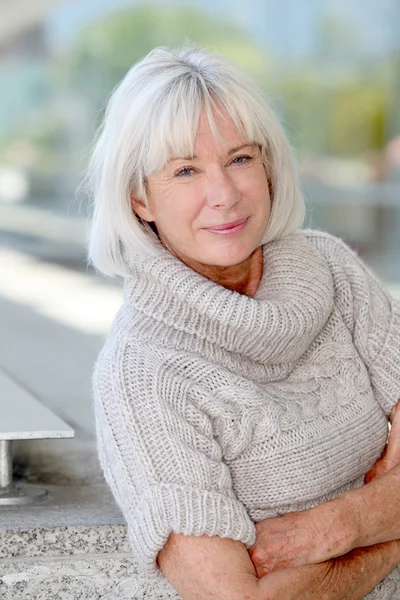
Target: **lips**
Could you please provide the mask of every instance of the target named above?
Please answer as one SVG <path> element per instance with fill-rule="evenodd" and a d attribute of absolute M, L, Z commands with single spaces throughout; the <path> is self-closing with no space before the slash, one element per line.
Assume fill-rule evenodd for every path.
<path fill-rule="evenodd" d="M 219 231 L 221 230 L 225 230 L 233 228 L 244 223 L 247 219 L 248 218 L 245 218 L 234 221 L 221 225 L 206 228 L 206 229 Z"/>

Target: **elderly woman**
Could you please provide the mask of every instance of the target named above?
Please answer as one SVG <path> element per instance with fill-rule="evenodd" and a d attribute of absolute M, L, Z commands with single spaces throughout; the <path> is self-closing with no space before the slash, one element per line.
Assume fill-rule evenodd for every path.
<path fill-rule="evenodd" d="M 158 47 L 131 69 L 111 97 L 90 166 L 95 208 L 88 256 L 96 268 L 105 274 L 125 277 L 124 300 L 94 370 L 94 393 L 99 457 L 107 481 L 126 520 L 133 553 L 142 569 L 168 579 L 184 600 L 348 599 L 400 597 L 400 515 L 399 418 L 394 418 L 387 456 L 371 470 L 387 444 L 388 419 L 400 397 L 400 308 L 360 258 L 340 240 L 320 231 L 298 230 L 305 215 L 293 155 L 283 131 L 259 90 L 240 72 L 216 56 L 197 49 L 170 50 Z"/>

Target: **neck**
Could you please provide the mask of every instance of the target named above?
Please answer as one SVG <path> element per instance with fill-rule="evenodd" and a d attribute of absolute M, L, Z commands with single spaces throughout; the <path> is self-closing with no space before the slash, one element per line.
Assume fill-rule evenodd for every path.
<path fill-rule="evenodd" d="M 228 289 L 249 296 L 253 296 L 257 291 L 262 277 L 263 269 L 263 257 L 262 246 L 258 246 L 250 256 L 241 263 L 231 266 L 224 267 L 205 264 L 192 260 L 178 256 L 182 261 L 198 273 Z"/>

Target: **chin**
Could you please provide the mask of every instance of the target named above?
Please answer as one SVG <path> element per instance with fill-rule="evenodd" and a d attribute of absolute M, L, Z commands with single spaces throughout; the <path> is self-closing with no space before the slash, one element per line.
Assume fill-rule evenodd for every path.
<path fill-rule="evenodd" d="M 236 247 L 217 249 L 213 252 L 208 252 L 200 253 L 201 258 L 199 262 L 215 266 L 226 267 L 237 265 L 245 261 L 252 253 L 257 248 L 253 245 L 246 248 L 241 244 L 240 247 L 236 246 Z"/>

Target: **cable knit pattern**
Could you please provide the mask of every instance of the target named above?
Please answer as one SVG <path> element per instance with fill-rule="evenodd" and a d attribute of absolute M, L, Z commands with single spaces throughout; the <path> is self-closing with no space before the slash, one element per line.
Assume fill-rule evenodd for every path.
<path fill-rule="evenodd" d="M 129 261 L 131 276 L 125 280 L 124 301 L 94 370 L 93 384 L 99 458 L 108 483 L 126 519 L 133 552 L 142 569 L 160 576 L 155 559 L 171 532 L 193 535 L 217 535 L 242 541 L 248 547 L 255 542 L 255 521 L 311 507 L 362 484 L 364 475 L 380 455 L 386 443 L 389 412 L 400 396 L 400 308 L 360 258 L 339 239 L 323 232 L 303 231 L 263 246 L 263 276 L 254 298 L 230 291 L 196 273 L 161 246 L 156 256 L 140 261 Z M 367 597 L 371 600 L 400 598 L 400 572 L 397 568 Z"/>

